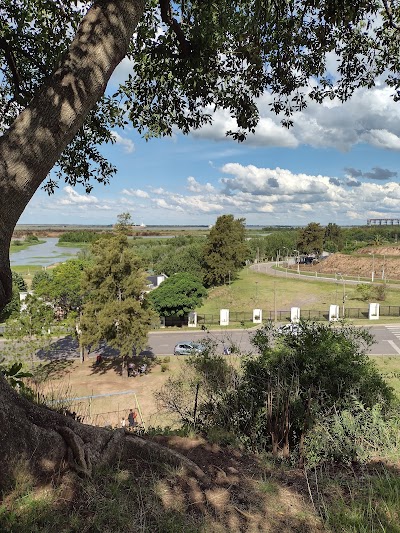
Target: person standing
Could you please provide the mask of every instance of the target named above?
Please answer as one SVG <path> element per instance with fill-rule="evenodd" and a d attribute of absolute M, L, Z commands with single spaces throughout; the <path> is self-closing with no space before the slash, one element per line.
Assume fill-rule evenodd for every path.
<path fill-rule="evenodd" d="M 128 421 L 129 429 L 133 428 L 135 425 L 135 418 L 134 413 L 132 409 L 131 408 L 128 417 Z"/>

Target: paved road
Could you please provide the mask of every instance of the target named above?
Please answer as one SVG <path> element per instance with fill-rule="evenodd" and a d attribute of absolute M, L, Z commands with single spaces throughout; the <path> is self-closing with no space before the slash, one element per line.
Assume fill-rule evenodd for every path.
<path fill-rule="evenodd" d="M 243 353 L 251 351 L 251 338 L 255 330 L 237 330 L 211 331 L 208 333 L 200 331 L 169 332 L 161 330 L 149 334 L 149 346 L 143 353 L 149 355 L 163 356 L 168 355 L 172 355 L 174 347 L 178 342 L 189 341 L 198 341 L 208 336 L 217 343 L 217 351 L 223 354 L 223 345 L 236 345 Z M 382 325 L 370 325 L 368 328 L 375 337 L 376 343 L 369 352 L 374 355 L 383 355 L 400 356 L 400 320 L 398 324 Z M 54 340 L 52 352 L 48 353 L 39 353 L 37 358 L 43 360 L 65 358 L 79 358 L 79 353 L 76 341 L 70 337 Z M 117 353 L 108 347 L 104 346 L 94 354 L 101 353 L 105 355 L 114 355 Z M 4 341 L 0 339 L 0 357 L 1 355 Z"/>

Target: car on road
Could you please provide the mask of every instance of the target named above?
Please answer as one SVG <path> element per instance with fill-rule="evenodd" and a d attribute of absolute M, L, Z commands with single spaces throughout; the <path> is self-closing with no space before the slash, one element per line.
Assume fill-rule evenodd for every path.
<path fill-rule="evenodd" d="M 300 325 L 295 323 L 290 323 L 280 326 L 278 329 L 278 333 L 281 334 L 289 334 L 295 336 L 299 335 L 302 331 L 302 329 Z"/>
<path fill-rule="evenodd" d="M 197 354 L 201 353 L 204 349 L 203 345 L 199 343 L 188 341 L 184 342 L 181 342 L 175 345 L 174 350 L 174 355 L 186 355 Z"/>

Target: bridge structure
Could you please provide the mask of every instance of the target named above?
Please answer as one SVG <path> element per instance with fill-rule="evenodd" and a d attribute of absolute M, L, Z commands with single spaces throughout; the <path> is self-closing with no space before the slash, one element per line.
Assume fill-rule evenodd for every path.
<path fill-rule="evenodd" d="M 384 225 L 392 225 L 390 226 L 396 225 L 400 225 L 400 217 L 398 218 L 372 218 L 367 220 L 367 224 L 368 226 L 379 225 L 379 226 Z"/>

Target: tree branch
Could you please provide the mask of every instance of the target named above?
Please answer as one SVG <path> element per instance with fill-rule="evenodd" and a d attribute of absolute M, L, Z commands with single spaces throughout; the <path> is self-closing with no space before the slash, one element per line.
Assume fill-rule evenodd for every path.
<path fill-rule="evenodd" d="M 21 91 L 21 78 L 18 71 L 14 55 L 12 50 L 5 37 L 0 37 L 0 47 L 4 52 L 6 61 L 11 72 L 15 90 L 15 95 L 19 95 Z"/>
<path fill-rule="evenodd" d="M 384 7 L 389 20 L 389 26 L 397 30 L 400 30 L 400 26 L 394 20 L 394 18 L 391 4 L 391 0 L 382 0 L 383 2 Z"/>
<path fill-rule="evenodd" d="M 162 21 L 170 27 L 175 34 L 179 43 L 183 57 L 188 58 L 192 50 L 191 44 L 189 40 L 187 40 L 182 29 L 180 25 L 175 18 L 172 17 L 171 10 L 170 0 L 159 0 Z"/>

